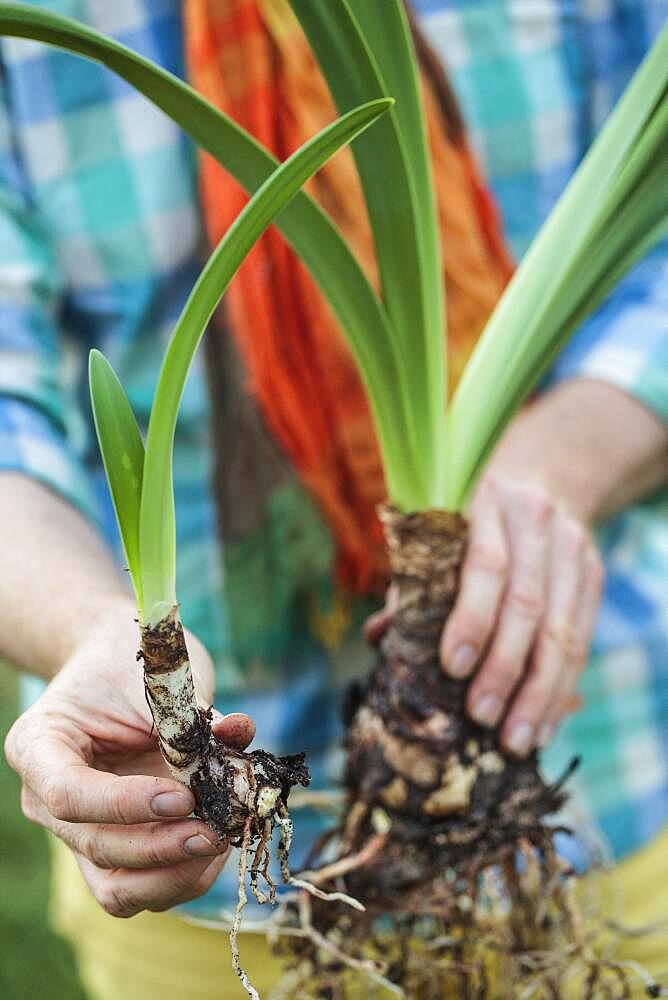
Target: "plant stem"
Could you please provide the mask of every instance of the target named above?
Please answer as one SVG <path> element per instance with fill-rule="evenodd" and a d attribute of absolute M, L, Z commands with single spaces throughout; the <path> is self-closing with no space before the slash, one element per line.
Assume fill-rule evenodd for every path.
<path fill-rule="evenodd" d="M 267 819 L 273 824 L 287 810 L 287 799 L 291 788 L 298 783 L 306 785 L 309 779 L 303 754 L 280 758 L 261 750 L 245 753 L 226 746 L 211 732 L 211 710 L 201 709 L 198 705 L 182 626 L 175 606 L 158 624 L 142 626 L 140 658 L 144 661 L 145 688 L 163 756 L 173 776 L 190 788 L 196 800 L 195 814 L 207 822 L 218 836 L 239 844 L 245 835 L 250 821 L 251 843 L 265 834 Z"/>
<path fill-rule="evenodd" d="M 144 625 L 141 630 L 141 657 L 144 663 L 145 691 L 158 735 L 163 756 L 173 776 L 188 786 L 193 777 L 202 767 L 204 752 L 209 741 L 209 727 L 198 707 L 183 629 L 178 617 L 178 610 L 175 606 L 166 617 L 156 625 Z"/>

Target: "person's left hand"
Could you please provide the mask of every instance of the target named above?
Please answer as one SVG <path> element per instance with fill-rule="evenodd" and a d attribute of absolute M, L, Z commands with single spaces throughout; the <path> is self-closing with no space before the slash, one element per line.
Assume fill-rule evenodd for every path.
<path fill-rule="evenodd" d="M 445 672 L 460 680 L 476 673 L 468 691 L 467 705 L 470 716 L 484 726 L 495 727 L 502 718 L 501 741 L 506 750 L 520 757 L 549 742 L 560 720 L 579 703 L 574 690 L 588 656 L 603 579 L 602 563 L 589 532 L 580 519 L 558 503 L 544 486 L 506 474 L 496 463 L 479 483 L 469 509 L 470 539 L 462 571 L 460 592 L 441 639 L 441 657 Z"/>
<path fill-rule="evenodd" d="M 502 720 L 501 741 L 506 750 L 520 757 L 548 743 L 561 720 L 580 705 L 574 689 L 587 660 L 602 587 L 603 565 L 586 525 L 535 479 L 522 479 L 507 450 L 501 449 L 480 481 L 467 512 L 470 535 L 455 606 L 443 631 L 440 652 L 443 670 L 459 681 L 475 675 L 468 690 L 467 707 L 471 718 L 490 729 Z M 390 622 L 396 602 L 394 587 L 390 587 L 384 609 L 371 617 L 364 628 L 367 639 L 375 645 Z"/>

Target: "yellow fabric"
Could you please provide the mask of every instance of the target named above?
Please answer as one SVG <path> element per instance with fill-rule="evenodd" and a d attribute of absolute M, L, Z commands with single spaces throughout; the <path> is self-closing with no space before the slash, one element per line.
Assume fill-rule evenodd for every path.
<path fill-rule="evenodd" d="M 246 996 L 231 967 L 227 934 L 192 926 L 170 914 L 142 914 L 126 922 L 105 915 L 89 895 L 70 852 L 57 841 L 53 853 L 52 919 L 55 926 L 72 944 L 90 1000 L 243 1000 Z M 609 917 L 616 919 L 623 912 L 625 925 L 632 929 L 666 921 L 668 914 L 668 829 L 650 845 L 620 864 L 610 876 L 583 879 L 583 893 L 592 890 L 599 900 L 609 900 Z M 280 965 L 271 954 L 263 937 L 246 934 L 240 940 L 242 962 L 265 1000 L 280 976 Z M 668 973 L 668 935 L 665 931 L 622 939 L 617 955 L 621 959 L 634 959 L 655 976 Z M 361 989 L 360 998 L 368 996 L 368 989 Z M 641 987 L 633 996 L 644 996 Z"/>

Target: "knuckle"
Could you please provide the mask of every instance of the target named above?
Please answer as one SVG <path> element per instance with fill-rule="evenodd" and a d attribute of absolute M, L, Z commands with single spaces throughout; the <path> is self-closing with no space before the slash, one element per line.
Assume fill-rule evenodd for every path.
<path fill-rule="evenodd" d="M 543 671 L 537 670 L 530 675 L 525 686 L 519 694 L 515 708 L 516 712 L 534 723 L 544 716 L 550 706 L 550 702 L 554 689 L 554 678 Z"/>
<path fill-rule="evenodd" d="M 517 487 L 518 502 L 522 515 L 533 527 L 544 527 L 552 517 L 554 510 L 553 502 L 542 489 L 532 484 L 523 484 Z"/>
<path fill-rule="evenodd" d="M 557 646 L 564 659 L 570 661 L 574 659 L 578 650 L 578 639 L 577 634 L 573 626 L 566 622 L 554 623 L 546 622 L 541 634 L 539 642 L 539 646 L 546 642 L 552 642 Z"/>
<path fill-rule="evenodd" d="M 64 784 L 49 782 L 44 790 L 43 799 L 47 809 L 52 816 L 57 819 L 63 821 L 69 821 L 73 819 L 73 805 L 69 791 Z"/>
<path fill-rule="evenodd" d="M 526 586 L 521 586 L 517 585 L 510 588 L 506 598 L 506 603 L 510 612 L 519 613 L 524 617 L 534 621 L 540 620 L 544 612 L 544 598 L 538 591 Z"/>
<path fill-rule="evenodd" d="M 562 555 L 566 557 L 572 557 L 580 555 L 585 548 L 588 542 L 588 533 L 582 523 L 575 518 L 569 516 L 564 519 L 562 530 Z"/>
<path fill-rule="evenodd" d="M 462 608 L 453 616 L 452 623 L 450 627 L 450 631 L 453 636 L 457 635 L 457 641 L 464 639 L 472 641 L 476 646 L 480 645 L 489 629 L 489 624 L 479 610 L 474 608 Z"/>
<path fill-rule="evenodd" d="M 127 788 L 123 787 L 120 780 L 111 784 L 105 789 L 104 796 L 104 815 L 109 817 L 110 822 L 120 825 L 126 825 L 132 822 L 132 818 L 128 792 Z"/>
<path fill-rule="evenodd" d="M 147 867 L 160 867 L 168 863 L 167 852 L 166 846 L 164 842 L 163 831 L 158 825 L 150 830 L 149 836 L 143 842 L 139 851 L 139 862 Z"/>
<path fill-rule="evenodd" d="M 21 811 L 25 818 L 32 822 L 37 821 L 37 811 L 34 798 L 23 785 L 21 792 L 20 799 Z"/>
<path fill-rule="evenodd" d="M 503 576 L 507 573 L 509 566 L 509 559 L 506 551 L 501 545 L 494 545 L 487 542 L 479 542 L 473 541 L 469 547 L 468 560 L 470 565 L 490 575 Z"/>
<path fill-rule="evenodd" d="M 509 658 L 497 656 L 490 661 L 486 671 L 485 681 L 487 685 L 502 695 L 505 696 L 515 687 L 522 673 L 522 668 L 517 662 Z"/>
<path fill-rule="evenodd" d="M 99 835 L 92 831 L 81 830 L 79 836 L 78 850 L 92 862 L 97 867 L 103 869 L 111 869 L 115 867 L 111 860 L 107 849 Z"/>
<path fill-rule="evenodd" d="M 18 770 L 19 766 L 18 753 L 18 740 L 17 735 L 22 722 L 19 718 L 12 726 L 6 736 L 4 743 L 4 752 L 8 763 L 14 770 Z"/>
<path fill-rule="evenodd" d="M 583 671 L 587 664 L 589 659 L 589 643 L 575 640 L 570 657 L 570 663 L 577 676 Z"/>
<path fill-rule="evenodd" d="M 29 709 L 16 719 L 5 736 L 4 745 L 4 753 L 7 761 L 14 771 L 20 774 L 24 773 L 27 769 L 26 765 L 29 760 L 30 750 L 34 745 L 39 732 L 34 720 L 34 709 Z"/>
<path fill-rule="evenodd" d="M 118 885 L 108 879 L 104 884 L 97 889 L 95 895 L 100 907 L 109 915 L 118 918 L 127 918 L 136 914 L 141 909 L 130 895 Z"/>
<path fill-rule="evenodd" d="M 496 499 L 507 491 L 514 489 L 514 482 L 506 476 L 498 471 L 488 471 L 481 481 L 478 493 L 488 499 Z"/>

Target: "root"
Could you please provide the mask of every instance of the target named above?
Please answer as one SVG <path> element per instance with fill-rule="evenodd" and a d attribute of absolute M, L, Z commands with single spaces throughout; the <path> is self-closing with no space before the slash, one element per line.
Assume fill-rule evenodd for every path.
<path fill-rule="evenodd" d="M 269 866 L 271 858 L 270 843 L 272 832 L 272 822 L 267 818 L 264 825 L 264 829 L 256 848 L 250 871 L 250 888 L 258 903 L 263 904 L 267 903 L 274 904 L 276 897 L 276 886 L 269 872 Z M 268 896 L 257 887 L 258 875 L 261 874 L 269 890 Z"/>
<path fill-rule="evenodd" d="M 259 903 L 275 902 L 276 888 L 269 872 L 271 838 L 276 824 L 280 824 L 281 834 L 280 860 L 283 877 L 290 880 L 288 857 L 292 829 L 287 804 L 291 789 L 298 784 L 308 786 L 309 778 L 303 754 L 280 758 L 260 749 L 247 753 L 226 746 L 212 731 L 212 712 L 201 710 L 197 703 L 183 629 L 178 616 L 178 608 L 174 607 L 160 622 L 141 626 L 141 648 L 137 658 L 143 661 L 145 693 L 152 715 L 162 754 L 173 776 L 191 789 L 195 800 L 195 815 L 206 822 L 220 839 L 240 848 L 238 888 L 238 900 L 231 927 L 230 940 L 233 967 L 249 997 L 259 1000 L 259 995 L 240 963 L 238 939 L 242 913 L 247 901 L 245 880 L 250 861 L 250 890 Z M 261 874 L 269 893 L 257 886 Z M 344 894 L 336 894 L 337 903 L 347 898 Z"/>
<path fill-rule="evenodd" d="M 351 969 L 362 972 L 377 985 L 383 987 L 398 996 L 405 997 L 404 991 L 385 977 L 382 973 L 384 969 L 384 964 L 370 960 L 361 960 L 348 955 L 339 948 L 327 937 L 318 932 L 313 926 L 311 919 L 311 904 L 308 895 L 302 895 L 299 900 L 299 912 L 301 929 L 309 940 L 318 948 L 328 953 L 338 962 Z"/>
<path fill-rule="evenodd" d="M 359 901 L 347 894 L 339 891 L 325 892 L 305 879 L 295 877 L 291 874 L 289 866 L 289 852 L 292 840 L 293 825 L 286 808 L 279 813 L 276 821 L 280 828 L 279 859 L 282 877 L 285 884 L 295 887 L 323 901 L 330 902 L 340 902 L 363 913 L 365 907 Z"/>
<path fill-rule="evenodd" d="M 290 956 L 290 996 L 346 998 L 357 994 L 352 973 L 387 989 L 391 983 L 397 995 L 439 1000 L 444 996 L 466 1000 L 489 1000 L 512 996 L 516 1000 L 562 1000 L 578 982 L 582 1000 L 631 1000 L 633 980 L 641 980 L 647 996 L 668 996 L 647 972 L 634 962 L 620 962 L 599 953 L 595 939 L 604 922 L 585 926 L 575 896 L 575 877 L 545 844 L 539 848 L 521 838 L 515 850 L 491 859 L 489 865 L 479 862 L 465 879 L 462 871 L 444 889 L 436 872 L 422 887 L 422 906 L 413 905 L 410 897 L 397 900 L 394 910 L 368 908 L 360 917 L 330 902 L 325 906 L 303 894 L 287 908 L 284 930 L 277 931 L 279 953 Z M 336 881 L 345 888 L 370 858 L 383 861 L 377 844 L 368 843 L 363 850 L 306 875 L 327 887 Z"/>
<path fill-rule="evenodd" d="M 240 963 L 238 940 L 242 912 L 247 902 L 247 896 L 245 886 L 247 859 L 251 843 L 251 823 L 250 818 L 246 822 L 240 851 L 239 862 L 238 893 L 238 901 L 230 934 L 230 944 L 232 956 L 232 965 L 244 988 L 252 1000 L 260 1000 L 259 994 L 251 983 L 247 974 L 243 969 Z"/>
<path fill-rule="evenodd" d="M 342 857 L 341 859 L 318 870 L 300 872 L 300 878 L 308 881 L 314 886 L 326 881 L 332 881 L 354 871 L 360 867 L 370 862 L 379 854 L 387 840 L 387 835 L 377 834 L 370 838 L 366 845 L 357 853 Z M 296 884 L 293 879 L 291 884 Z"/>
<path fill-rule="evenodd" d="M 415 1000 L 500 1000 L 562 1000 L 574 985 L 582 1000 L 629 1000 L 633 982 L 640 979 L 648 996 L 668 995 L 639 965 L 619 962 L 600 945 L 601 920 L 584 917 L 578 905 L 574 872 L 557 857 L 547 817 L 558 811 L 567 797 L 563 785 L 577 761 L 552 785 L 542 779 L 536 753 L 521 761 L 504 755 L 498 733 L 479 727 L 466 716 L 468 682 L 445 677 L 438 654 L 443 625 L 456 600 L 459 572 L 466 543 L 466 526 L 460 516 L 436 511 L 404 516 L 387 508 L 381 515 L 386 525 L 398 603 L 372 675 L 349 702 L 345 788 L 347 810 L 340 827 L 321 840 L 305 871 L 293 877 L 287 863 L 293 828 L 287 809 L 288 788 L 300 780 L 300 761 L 240 755 L 233 774 L 212 775 L 242 803 L 233 818 L 242 846 L 239 901 L 233 928 L 235 967 L 248 991 L 254 989 L 241 976 L 236 940 L 245 896 L 242 879 L 250 862 L 250 888 L 259 900 L 267 897 L 257 886 L 261 871 L 267 882 L 268 840 L 275 826 L 280 831 L 278 854 L 283 882 L 299 891 L 283 895 L 270 935 L 289 967 L 277 995 L 302 1000 L 348 1000 L 360 991 L 355 979 L 364 976 L 370 991 L 382 988 Z"/>

